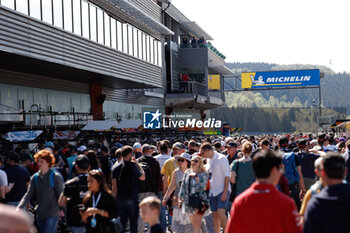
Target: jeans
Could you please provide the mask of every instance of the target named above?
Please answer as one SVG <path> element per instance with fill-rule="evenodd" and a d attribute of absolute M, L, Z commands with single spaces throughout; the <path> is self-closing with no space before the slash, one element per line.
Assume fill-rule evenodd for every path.
<path fill-rule="evenodd" d="M 159 219 L 161 228 L 165 233 L 167 226 L 171 226 L 172 224 L 172 216 L 170 214 L 163 205 L 161 205 L 161 209 Z M 158 194 L 158 198 L 161 200 L 163 200 L 163 195 L 160 191 Z M 168 224 L 167 221 L 167 217 L 168 219 Z"/>
<path fill-rule="evenodd" d="M 136 200 L 119 200 L 121 205 L 119 210 L 120 214 L 121 222 L 123 226 L 124 230 L 123 232 L 125 232 L 125 229 L 127 225 L 128 219 L 130 223 L 130 233 L 137 233 L 138 231 L 138 222 L 139 212 L 138 201 Z"/>
<path fill-rule="evenodd" d="M 42 233 L 55 233 L 56 230 L 59 217 L 57 216 L 53 217 L 52 217 L 41 219 L 37 218 L 38 228 L 39 226 L 39 232 Z"/>
<path fill-rule="evenodd" d="M 291 193 L 290 195 L 292 199 L 294 199 L 296 205 L 299 212 L 301 206 L 301 202 L 299 196 L 300 191 L 299 186 L 299 184 L 297 183 L 290 185 L 289 186 Z"/>
<path fill-rule="evenodd" d="M 86 231 L 86 227 L 84 226 L 76 227 L 78 226 L 70 226 L 70 231 L 73 233 L 85 233 Z"/>

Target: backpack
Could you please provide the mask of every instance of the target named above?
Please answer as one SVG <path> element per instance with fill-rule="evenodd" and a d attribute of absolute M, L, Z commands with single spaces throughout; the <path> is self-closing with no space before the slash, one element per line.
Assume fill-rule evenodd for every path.
<path fill-rule="evenodd" d="M 145 177 L 146 177 L 144 181 L 139 180 L 138 183 L 139 189 L 139 193 L 147 192 L 151 192 L 153 191 L 152 188 L 153 188 L 152 185 L 153 181 L 152 180 L 152 172 L 151 168 L 148 163 L 144 162 L 139 162 L 140 167 L 141 166 L 145 173 Z"/>
<path fill-rule="evenodd" d="M 50 175 L 49 179 L 50 177 L 50 185 L 54 190 L 55 191 L 54 175 L 55 174 L 57 174 L 62 177 L 62 176 L 54 167 L 51 171 L 49 177 Z M 37 181 L 39 177 L 39 172 L 38 172 L 34 174 L 33 179 L 34 185 L 36 188 L 37 184 Z M 56 191 L 55 194 L 56 196 Z M 57 199 L 59 198 L 58 196 Z"/>
<path fill-rule="evenodd" d="M 299 182 L 299 177 L 296 166 L 295 161 L 295 156 L 293 152 L 286 152 L 288 153 L 284 153 L 282 164 L 284 165 L 285 175 L 288 180 L 288 184 L 291 185 L 296 183 Z"/>

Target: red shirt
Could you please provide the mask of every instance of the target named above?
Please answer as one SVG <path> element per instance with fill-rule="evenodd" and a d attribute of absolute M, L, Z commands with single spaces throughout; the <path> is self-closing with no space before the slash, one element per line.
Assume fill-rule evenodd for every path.
<path fill-rule="evenodd" d="M 228 222 L 225 232 L 228 233 L 302 233 L 302 228 L 299 222 L 299 216 L 294 202 L 291 198 L 277 190 L 273 185 L 267 184 L 260 184 L 255 182 L 245 191 L 234 200 L 231 211 L 231 216 Z"/>
<path fill-rule="evenodd" d="M 182 77 L 182 81 L 187 82 L 189 81 L 189 76 L 187 74 L 183 74 Z"/>

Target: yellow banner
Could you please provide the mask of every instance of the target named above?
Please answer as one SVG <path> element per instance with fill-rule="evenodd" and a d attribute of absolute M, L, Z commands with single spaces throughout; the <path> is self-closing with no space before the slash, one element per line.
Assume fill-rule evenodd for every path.
<path fill-rule="evenodd" d="M 221 86 L 220 83 L 220 75 L 208 75 L 208 89 L 213 90 L 220 90 Z"/>

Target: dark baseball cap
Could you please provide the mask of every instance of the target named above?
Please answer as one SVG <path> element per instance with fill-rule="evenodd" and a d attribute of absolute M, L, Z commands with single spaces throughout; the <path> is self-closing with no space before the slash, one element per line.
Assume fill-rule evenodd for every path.
<path fill-rule="evenodd" d="M 227 145 L 227 147 L 238 147 L 237 143 L 236 143 L 232 141 L 230 141 Z"/>
<path fill-rule="evenodd" d="M 309 143 L 307 139 L 299 139 L 297 142 L 298 147 L 304 147 L 308 145 Z"/>
<path fill-rule="evenodd" d="M 83 155 L 79 155 L 76 159 L 73 165 L 77 165 L 81 170 L 87 170 L 89 168 L 90 164 L 90 160 L 87 156 Z"/>

